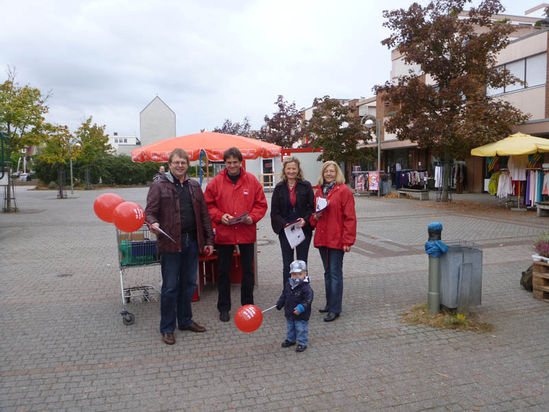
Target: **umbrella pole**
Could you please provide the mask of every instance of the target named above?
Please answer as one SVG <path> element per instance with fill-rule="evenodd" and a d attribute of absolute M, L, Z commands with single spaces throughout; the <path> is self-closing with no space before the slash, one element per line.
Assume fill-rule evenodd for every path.
<path fill-rule="evenodd" d="M 199 165 L 200 181 L 200 185 L 202 188 L 202 171 L 201 166 L 202 150 L 199 155 Z"/>
<path fill-rule="evenodd" d="M 517 207 L 515 208 L 511 208 L 512 211 L 525 211 L 528 209 L 521 207 L 520 201 L 521 193 L 522 186 L 521 188 L 521 182 L 523 181 L 517 181 L 518 185 L 517 202 Z"/>

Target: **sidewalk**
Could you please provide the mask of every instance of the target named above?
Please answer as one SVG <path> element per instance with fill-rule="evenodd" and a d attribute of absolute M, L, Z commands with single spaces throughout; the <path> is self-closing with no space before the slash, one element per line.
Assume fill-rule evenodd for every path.
<path fill-rule="evenodd" d="M 317 310 L 325 305 L 322 268 L 317 250 L 311 247 L 309 258 L 310 274 L 315 297 L 310 325 L 310 346 L 303 354 L 279 347 L 285 336 L 284 314 L 275 310 L 265 313 L 262 327 L 251 335 L 240 332 L 233 323 L 218 321 L 215 290 L 207 285 L 200 301 L 193 304 L 194 319 L 209 330 L 203 334 L 176 331 L 176 345 L 163 345 L 158 332 L 159 302 L 130 304 L 136 324 L 124 327 L 120 317 L 121 300 L 114 226 L 100 221 L 93 213 L 93 200 L 102 193 L 112 192 L 145 206 L 146 188 L 75 192 L 69 199 L 57 200 L 55 191 L 35 191 L 19 185 L 16 192 L 19 214 L 0 214 L 0 411 L 61 410 L 151 410 L 346 411 L 395 410 L 400 411 L 549 410 L 549 303 L 538 301 L 519 286 L 520 274 L 531 264 L 532 244 L 538 233 L 549 229 L 549 218 L 537 218 L 534 212 L 516 212 L 491 206 L 488 195 L 455 195 L 453 204 L 402 199 L 355 197 L 358 222 L 357 242 L 344 261 L 345 284 L 343 313 L 334 323 L 326 324 Z M 474 241 L 483 248 L 483 286 L 480 316 L 495 327 L 493 332 L 481 334 L 409 326 L 401 322 L 401 314 L 416 304 L 426 302 L 428 258 L 422 247 L 427 239 L 427 225 L 433 221 L 443 222 L 442 238 Z M 281 291 L 281 253 L 267 215 L 258 225 L 259 283 L 255 293 L 256 305 L 263 309 L 273 306 Z M 159 266 L 129 269 L 128 282 L 160 282 Z M 231 317 L 239 305 L 239 287 L 233 287 Z"/>

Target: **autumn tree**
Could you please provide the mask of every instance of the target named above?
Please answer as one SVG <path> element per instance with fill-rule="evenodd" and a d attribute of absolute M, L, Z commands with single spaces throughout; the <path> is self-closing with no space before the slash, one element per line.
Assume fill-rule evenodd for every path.
<path fill-rule="evenodd" d="M 96 123 L 92 124 L 92 117 L 87 118 L 75 132 L 75 143 L 79 148 L 78 160 L 85 166 L 85 175 L 86 187 L 90 188 L 90 165 L 105 156 L 112 148 L 108 142 L 108 135 L 105 134 L 105 125 L 99 126 Z"/>
<path fill-rule="evenodd" d="M 67 126 L 59 125 L 45 124 L 44 128 L 46 139 L 45 144 L 42 148 L 38 158 L 46 163 L 57 166 L 58 176 L 58 190 L 59 188 L 58 198 L 64 198 L 65 170 L 66 164 L 77 157 L 79 150 L 78 146 L 74 147 L 72 145 L 74 137 L 70 132 Z"/>
<path fill-rule="evenodd" d="M 295 101 L 290 104 L 280 94 L 275 103 L 278 107 L 278 111 L 274 113 L 272 117 L 264 116 L 265 125 L 260 128 L 258 138 L 264 141 L 278 145 L 285 148 L 292 148 L 295 143 L 302 141 L 305 135 L 305 132 L 302 126 L 302 117 L 300 113 L 296 108 Z"/>
<path fill-rule="evenodd" d="M 485 0 L 469 10 L 467 18 L 459 17 L 469 0 L 440 0 L 431 2 L 424 7 L 414 2 L 409 8 L 382 12 L 387 21 L 382 24 L 393 33 L 381 43 L 400 52 L 406 64 L 419 66 L 421 73 L 409 73 L 375 88 L 382 98 L 398 109 L 385 123 L 386 132 L 395 133 L 399 140 L 409 139 L 421 148 L 428 148 L 446 164 L 453 159 L 463 159 L 469 155 L 471 148 L 494 141 L 510 133 L 514 125 L 526 120 L 527 116 L 507 102 L 486 96 L 486 87 L 495 89 L 519 81 L 507 71 L 496 67 L 496 55 L 509 44 L 509 35 L 513 29 L 506 21 L 492 21 L 491 16 L 505 11 L 498 0 Z M 447 200 L 447 178 L 444 178 L 443 200 Z M 449 168 L 445 167 L 446 176 Z"/>
<path fill-rule="evenodd" d="M 317 149 L 322 149 L 322 153 L 318 160 L 329 160 L 346 163 L 347 178 L 350 178 L 350 170 L 351 165 L 374 159 L 373 150 L 364 148 L 359 150 L 358 145 L 368 138 L 368 132 L 361 123 L 361 119 L 353 110 L 349 105 L 344 105 L 339 99 L 333 99 L 328 96 L 320 98 L 315 98 L 313 102 L 314 109 L 311 119 L 306 122 L 306 131 L 311 137 L 313 141 L 313 147 Z"/>
<path fill-rule="evenodd" d="M 7 80 L 0 84 L 0 131 L 4 136 L 4 159 L 10 159 L 12 154 L 24 149 L 28 146 L 38 145 L 44 140 L 45 136 L 43 133 L 44 117 L 49 108 L 44 104 L 48 96 L 44 97 L 39 89 L 31 87 L 27 85 L 23 86 L 19 85 L 16 81 L 16 74 L 14 70 L 8 70 L 8 76 Z M 11 191 L 8 189 L 7 194 L 5 211 L 12 211 L 12 202 Z M 8 172 L 8 185 L 11 186 L 11 174 Z"/>
<path fill-rule="evenodd" d="M 242 123 L 236 122 L 231 121 L 230 119 L 226 119 L 221 127 L 217 127 L 212 130 L 215 132 L 240 136 L 249 137 L 254 137 L 254 132 L 251 128 L 248 117 L 244 117 Z"/>

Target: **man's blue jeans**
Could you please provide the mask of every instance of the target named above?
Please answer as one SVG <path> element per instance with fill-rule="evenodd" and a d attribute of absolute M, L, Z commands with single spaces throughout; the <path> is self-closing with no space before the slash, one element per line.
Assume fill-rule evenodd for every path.
<path fill-rule="evenodd" d="M 338 314 L 342 312 L 343 280 L 343 274 L 342 270 L 344 251 L 340 249 L 333 249 L 325 247 L 320 247 L 319 250 L 323 264 L 324 270 L 326 301 L 326 307 L 328 311 Z"/>
<path fill-rule="evenodd" d="M 197 241 L 187 236 L 183 236 L 182 241 L 182 252 L 162 253 L 161 258 L 162 285 L 161 292 L 161 310 L 160 333 L 171 333 L 175 330 L 176 324 L 176 320 L 180 328 L 184 328 L 192 325 L 192 312 L 191 305 L 192 299 L 196 286 L 198 267 L 198 248 Z"/>
<path fill-rule="evenodd" d="M 295 320 L 286 318 L 287 328 L 287 335 L 286 339 L 290 342 L 296 342 L 296 339 L 298 344 L 304 345 L 308 345 L 308 321 L 300 320 Z"/>

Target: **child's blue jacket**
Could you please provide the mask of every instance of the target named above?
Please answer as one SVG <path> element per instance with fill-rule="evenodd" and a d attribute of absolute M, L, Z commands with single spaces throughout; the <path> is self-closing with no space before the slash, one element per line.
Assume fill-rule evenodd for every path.
<path fill-rule="evenodd" d="M 288 319 L 309 321 L 311 311 L 311 305 L 313 300 L 314 294 L 307 277 L 307 280 L 301 283 L 293 289 L 291 287 L 289 281 L 285 284 L 284 289 L 276 305 L 279 310 L 283 307 L 285 307 L 285 317 Z M 294 315 L 294 310 L 298 304 L 304 305 L 305 311 L 298 315 Z"/>

